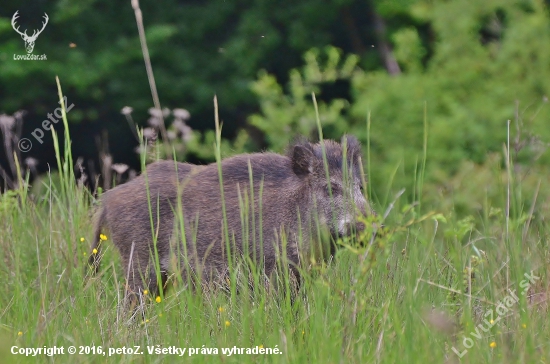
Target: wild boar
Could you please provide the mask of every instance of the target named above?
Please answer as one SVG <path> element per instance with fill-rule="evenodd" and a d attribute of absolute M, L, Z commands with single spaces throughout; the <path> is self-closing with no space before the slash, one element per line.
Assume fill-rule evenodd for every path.
<path fill-rule="evenodd" d="M 186 277 L 189 272 L 207 281 L 227 273 L 229 259 L 247 256 L 262 267 L 268 276 L 276 268 L 278 259 L 284 254 L 292 272 L 297 276 L 301 259 L 314 249 L 320 229 L 326 229 L 334 236 L 344 236 L 365 227 L 356 217 L 373 212 L 362 192 L 361 159 L 361 146 L 354 137 L 344 136 L 341 143 L 329 140 L 314 144 L 304 141 L 296 143 L 289 148 L 287 155 L 268 153 L 242 154 L 221 161 L 222 182 L 220 183 L 218 163 L 202 166 L 166 161 L 151 164 L 140 177 L 104 193 L 101 206 L 97 213 L 93 248 L 99 251 L 90 257 L 89 262 L 96 270 L 99 264 L 100 236 L 103 227 L 108 228 L 112 240 L 120 252 L 128 283 L 128 294 L 138 293 L 141 288 L 152 292 L 158 291 L 158 282 L 164 283 L 170 270 L 171 256 L 177 255 L 182 275 Z M 160 269 L 161 277 L 157 281 L 155 261 Z"/>

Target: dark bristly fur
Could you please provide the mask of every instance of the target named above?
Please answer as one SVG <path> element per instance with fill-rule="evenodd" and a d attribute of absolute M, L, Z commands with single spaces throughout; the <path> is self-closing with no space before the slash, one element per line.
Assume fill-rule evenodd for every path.
<path fill-rule="evenodd" d="M 89 263 L 96 272 L 99 266 L 100 234 L 102 227 L 110 230 L 110 238 L 120 252 L 130 294 L 146 287 L 153 293 L 158 290 L 155 268 L 153 234 L 157 237 L 156 248 L 161 275 L 161 282 L 165 282 L 169 269 L 171 252 L 178 251 L 183 276 L 190 271 L 206 280 L 224 275 L 228 268 L 228 258 L 247 254 L 269 274 L 273 271 L 283 249 L 282 234 L 286 235 L 286 258 L 295 275 L 301 258 L 311 250 L 319 222 L 335 235 L 349 234 L 353 230 L 362 228 L 354 222 L 357 215 L 372 212 L 360 191 L 361 184 L 360 167 L 361 147 L 354 137 L 346 136 L 347 167 L 350 172 L 349 183 L 344 185 L 342 144 L 327 139 L 324 144 L 332 191 L 328 190 L 325 168 L 323 162 L 323 149 L 320 143 L 299 142 L 291 147 L 287 156 L 271 153 L 243 154 L 226 159 L 221 162 L 229 241 L 225 242 L 224 222 L 217 165 L 198 166 L 170 161 L 157 162 L 148 166 L 145 173 L 131 181 L 104 193 L 96 218 L 93 247 L 99 251 L 90 257 Z M 175 230 L 175 214 L 178 204 L 181 195 L 185 233 L 185 247 L 178 226 Z M 242 201 L 247 201 L 248 218 L 248 233 L 243 234 Z M 149 186 L 153 227 L 151 221 L 146 185 Z M 250 186 L 249 163 L 252 171 L 253 188 Z M 260 189 L 264 190 L 260 202 Z M 253 189 L 254 198 L 249 195 Z"/>

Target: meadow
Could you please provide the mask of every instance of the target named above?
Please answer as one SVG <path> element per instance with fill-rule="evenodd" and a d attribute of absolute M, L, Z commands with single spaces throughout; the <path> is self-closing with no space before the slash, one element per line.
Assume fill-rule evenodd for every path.
<path fill-rule="evenodd" d="M 53 133 L 59 172 L 42 179 L 42 195 L 32 195 L 24 171 L 19 170 L 19 188 L 0 195 L 0 279 L 4 287 L 0 300 L 0 362 L 80 363 L 103 362 L 131 363 L 156 363 L 177 361 L 180 355 L 189 362 L 245 363 L 249 362 L 328 363 L 482 363 L 546 363 L 550 354 L 547 299 L 548 227 L 544 217 L 548 203 L 541 197 L 547 181 L 540 181 L 535 190 L 525 189 L 511 158 L 509 139 L 503 141 L 504 147 L 498 168 L 489 176 L 497 197 L 478 201 L 480 208 L 464 215 L 456 214 L 450 206 L 470 189 L 456 190 L 452 199 L 441 198 L 441 203 L 424 203 L 426 151 L 409 179 L 415 191 L 406 193 L 388 179 L 387 186 L 369 186 L 367 192 L 385 226 L 384 233 L 376 239 L 362 238 L 363 244 L 346 239 L 336 242 L 340 246 L 334 257 L 324 260 L 311 259 L 303 271 L 304 279 L 298 292 L 292 296 L 289 280 L 282 275 L 283 290 L 270 290 L 260 283 L 261 273 L 255 274 L 252 286 L 242 283 L 237 269 L 233 271 L 225 289 L 197 291 L 185 289 L 177 277 L 172 280 L 171 287 L 157 297 L 144 293 L 145 310 L 131 319 L 121 307 L 125 279 L 117 253 L 106 232 L 102 269 L 97 277 L 88 277 L 86 267 L 92 236 L 92 215 L 98 198 L 75 180 L 71 153 L 69 125 L 64 113 L 64 146 Z M 52 356 L 42 354 L 25 356 L 26 348 L 47 348 L 62 347 L 65 353 Z M 370 144 L 365 146 L 365 170 L 377 169 L 376 161 L 370 160 Z M 221 157 L 219 136 L 214 150 L 218 161 Z M 486 189 L 480 185 L 468 188 Z M 74 346 L 75 354 L 67 353 Z"/>

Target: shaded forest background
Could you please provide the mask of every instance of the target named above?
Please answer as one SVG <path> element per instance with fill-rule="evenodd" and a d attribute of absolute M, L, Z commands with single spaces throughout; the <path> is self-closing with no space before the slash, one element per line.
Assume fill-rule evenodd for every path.
<path fill-rule="evenodd" d="M 480 209 L 483 201 L 500 195 L 493 181 L 505 172 L 504 148 L 510 119 L 511 158 L 526 192 L 532 194 L 540 181 L 548 181 L 550 160 L 547 150 L 550 139 L 550 3 L 542 0 L 432 1 L 423 0 L 363 1 L 354 0 L 300 1 L 171 1 L 141 1 L 146 36 L 157 87 L 170 140 L 178 160 L 202 163 L 213 161 L 214 98 L 217 94 L 220 118 L 223 122 L 223 156 L 269 149 L 280 153 L 297 134 L 316 139 L 315 112 L 311 96 L 315 92 L 326 137 L 338 139 L 345 133 L 355 134 L 369 151 L 369 176 L 376 200 L 386 201 L 392 190 L 405 187 L 411 197 L 423 193 L 428 201 L 444 201 L 460 210 Z M 51 135 L 46 135 L 43 145 L 33 141 L 31 133 L 59 104 L 54 76 L 59 76 L 67 100 L 75 105 L 68 115 L 74 156 L 78 157 L 91 187 L 97 179 L 104 187 L 114 178 L 126 179 L 139 165 L 138 141 L 134 134 L 134 122 L 151 138 L 160 138 L 159 115 L 149 111 L 153 104 L 131 1 L 4 1 L 0 7 L 0 121 L 4 145 L 0 153 L 3 188 L 17 184 L 10 151 L 15 151 L 22 163 L 29 166 L 34 179 L 56 165 Z M 14 61 L 13 54 L 25 54 L 23 41 L 11 27 L 11 17 L 19 10 L 21 29 L 39 29 L 45 11 L 50 21 L 37 40 L 33 54 L 47 54 L 47 61 Z M 19 138 L 31 138 L 34 147 L 27 153 L 17 151 Z M 425 180 L 421 191 L 411 184 L 411 173 Z M 427 155 L 425 172 L 420 170 L 425 146 Z M 113 177 L 101 178 L 114 168 Z M 122 164 L 129 166 L 129 170 L 116 170 Z"/>

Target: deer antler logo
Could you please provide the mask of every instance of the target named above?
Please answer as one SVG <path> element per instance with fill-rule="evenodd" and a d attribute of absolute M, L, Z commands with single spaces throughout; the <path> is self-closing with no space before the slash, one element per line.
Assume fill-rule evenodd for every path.
<path fill-rule="evenodd" d="M 16 20 L 19 16 L 17 10 L 16 13 L 13 15 L 11 23 L 14 30 L 19 34 L 20 34 L 25 43 L 25 46 L 27 53 L 31 54 L 34 48 L 35 42 L 39 34 L 43 31 L 47 24 L 49 19 L 47 14 L 45 13 L 44 17 L 45 21 L 43 23 L 42 29 L 38 30 L 34 30 L 31 36 L 26 35 L 27 29 L 23 32 L 19 31 L 19 25 L 16 29 Z"/>

